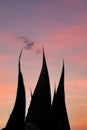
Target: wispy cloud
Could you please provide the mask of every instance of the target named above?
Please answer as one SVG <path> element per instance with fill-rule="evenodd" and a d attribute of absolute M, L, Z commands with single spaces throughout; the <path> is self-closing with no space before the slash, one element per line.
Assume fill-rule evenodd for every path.
<path fill-rule="evenodd" d="M 35 43 L 36 42 L 33 42 L 29 41 L 31 42 L 25 41 L 26 43 L 27 44 L 23 47 L 26 49 L 32 49 Z"/>
<path fill-rule="evenodd" d="M 25 36 L 22 36 L 15 38 L 20 41 L 22 41 L 22 43 L 26 44 L 24 45 L 24 49 L 31 50 L 36 42 L 32 41 L 26 37 Z"/>
<path fill-rule="evenodd" d="M 24 40 L 24 42 L 27 38 L 23 36 L 21 36 L 19 37 L 15 38 L 18 40 Z"/>
<path fill-rule="evenodd" d="M 24 36 L 20 36 L 16 38 L 17 41 L 21 41 L 23 45 L 23 48 L 27 50 L 33 50 L 33 52 L 37 54 L 41 53 L 41 49 L 36 45 L 37 42 L 31 40 Z"/>

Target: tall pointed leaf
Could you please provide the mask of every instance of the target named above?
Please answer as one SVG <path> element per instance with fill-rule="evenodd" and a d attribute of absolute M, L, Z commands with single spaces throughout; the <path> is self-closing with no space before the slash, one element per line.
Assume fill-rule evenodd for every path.
<path fill-rule="evenodd" d="M 32 96 L 32 97 L 28 111 L 26 119 L 26 123 L 32 123 L 36 125 L 41 128 L 42 127 L 43 127 L 45 121 L 49 110 L 51 105 L 51 98 L 50 87 L 49 78 L 48 71 L 47 67 L 46 62 L 44 51 L 43 49 L 43 60 L 41 72 L 37 83 L 36 87 Z"/>
<path fill-rule="evenodd" d="M 15 104 L 12 112 L 10 116 L 6 126 L 3 130 L 5 129 L 8 130 L 24 130 L 25 128 L 24 124 L 25 112 L 25 90 L 24 86 L 23 77 L 21 72 L 20 63 L 21 53 L 22 53 L 21 51 L 19 58 L 19 68 L 18 79 L 18 83 L 17 92 Z"/>
<path fill-rule="evenodd" d="M 55 93 L 53 101 L 52 106 L 48 115 L 46 127 L 46 129 L 55 130 L 70 130 L 69 120 L 68 119 L 66 107 L 65 101 L 65 97 L 64 84 L 64 63 L 63 65 L 62 72 L 60 80 L 56 94 Z"/>

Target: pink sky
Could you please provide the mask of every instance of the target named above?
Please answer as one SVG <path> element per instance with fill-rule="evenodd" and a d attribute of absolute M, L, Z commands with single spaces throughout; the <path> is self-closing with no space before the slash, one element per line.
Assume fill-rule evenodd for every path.
<path fill-rule="evenodd" d="M 20 0 L 16 0 L 14 1 L 8 0 L 8 2 L 0 2 L 0 20 L 1 18 L 0 27 L 0 84 L 0 129 L 5 126 L 13 107 L 15 100 L 17 85 L 18 58 L 21 48 L 25 45 L 23 40 L 16 39 L 23 36 L 29 40 L 35 41 L 35 45 L 34 45 L 32 50 L 23 50 L 22 61 L 21 60 L 22 69 L 25 85 L 26 91 L 27 105 L 27 109 L 28 107 L 30 99 L 30 87 L 33 91 L 37 82 L 39 74 L 41 69 L 42 61 L 42 52 L 37 54 L 35 53 L 37 49 L 42 49 L 42 46 L 44 46 L 49 73 L 52 93 L 54 89 L 55 83 L 58 84 L 61 72 L 63 60 L 64 57 L 65 65 L 65 82 L 66 104 L 69 118 L 71 127 L 72 130 L 87 130 L 87 15 L 87 0 L 67 0 L 63 1 L 51 0 L 45 0 L 41 2 L 40 0 L 34 1 L 29 2 L 29 1 L 26 2 L 22 0 L 20 5 Z"/>

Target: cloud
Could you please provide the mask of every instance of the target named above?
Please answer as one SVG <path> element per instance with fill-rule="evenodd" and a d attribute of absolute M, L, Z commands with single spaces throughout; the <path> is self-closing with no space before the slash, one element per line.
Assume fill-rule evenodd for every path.
<path fill-rule="evenodd" d="M 21 40 L 25 40 L 27 39 L 23 36 L 19 36 L 21 37 L 17 37 L 16 39 Z"/>
<path fill-rule="evenodd" d="M 24 36 L 20 36 L 16 38 L 16 40 L 21 41 L 24 43 L 30 43 L 30 40 Z"/>
<path fill-rule="evenodd" d="M 24 36 L 21 36 L 16 38 L 17 41 L 21 41 L 24 46 L 23 45 L 23 49 L 30 50 L 31 50 L 35 53 L 38 54 L 42 53 L 41 52 L 40 46 L 37 45 L 35 41 L 31 41 L 31 40 Z"/>
<path fill-rule="evenodd" d="M 34 42 L 30 40 L 26 37 L 24 36 L 22 36 L 15 38 L 20 41 L 22 41 L 22 43 L 26 44 L 24 45 L 24 49 L 31 50 L 33 47 L 35 43 L 36 42 Z"/>
<path fill-rule="evenodd" d="M 26 49 L 32 49 L 35 43 L 36 42 L 29 41 L 31 42 L 28 41 L 23 42 L 27 44 L 23 47 Z"/>

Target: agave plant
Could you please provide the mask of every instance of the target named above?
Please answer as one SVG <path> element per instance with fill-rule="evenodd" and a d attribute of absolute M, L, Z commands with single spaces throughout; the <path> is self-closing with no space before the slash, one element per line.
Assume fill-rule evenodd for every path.
<path fill-rule="evenodd" d="M 19 63 L 18 82 L 18 86 L 16 98 L 15 104 L 12 112 L 7 123 L 5 128 L 1 129 L 4 130 L 42 130 L 70 130 L 70 127 L 67 112 L 65 100 L 64 82 L 64 62 L 63 64 L 62 71 L 58 87 L 57 86 L 57 90 L 54 91 L 54 95 L 52 105 L 51 102 L 51 97 L 50 84 L 48 71 L 46 61 L 45 55 L 43 49 L 43 60 L 42 67 L 38 81 L 35 89 L 33 95 L 31 91 L 31 100 L 26 117 L 25 116 L 26 99 L 25 98 L 25 90 L 23 78 L 20 65 L 20 60 L 22 52 L 22 50 L 19 57 Z"/>

